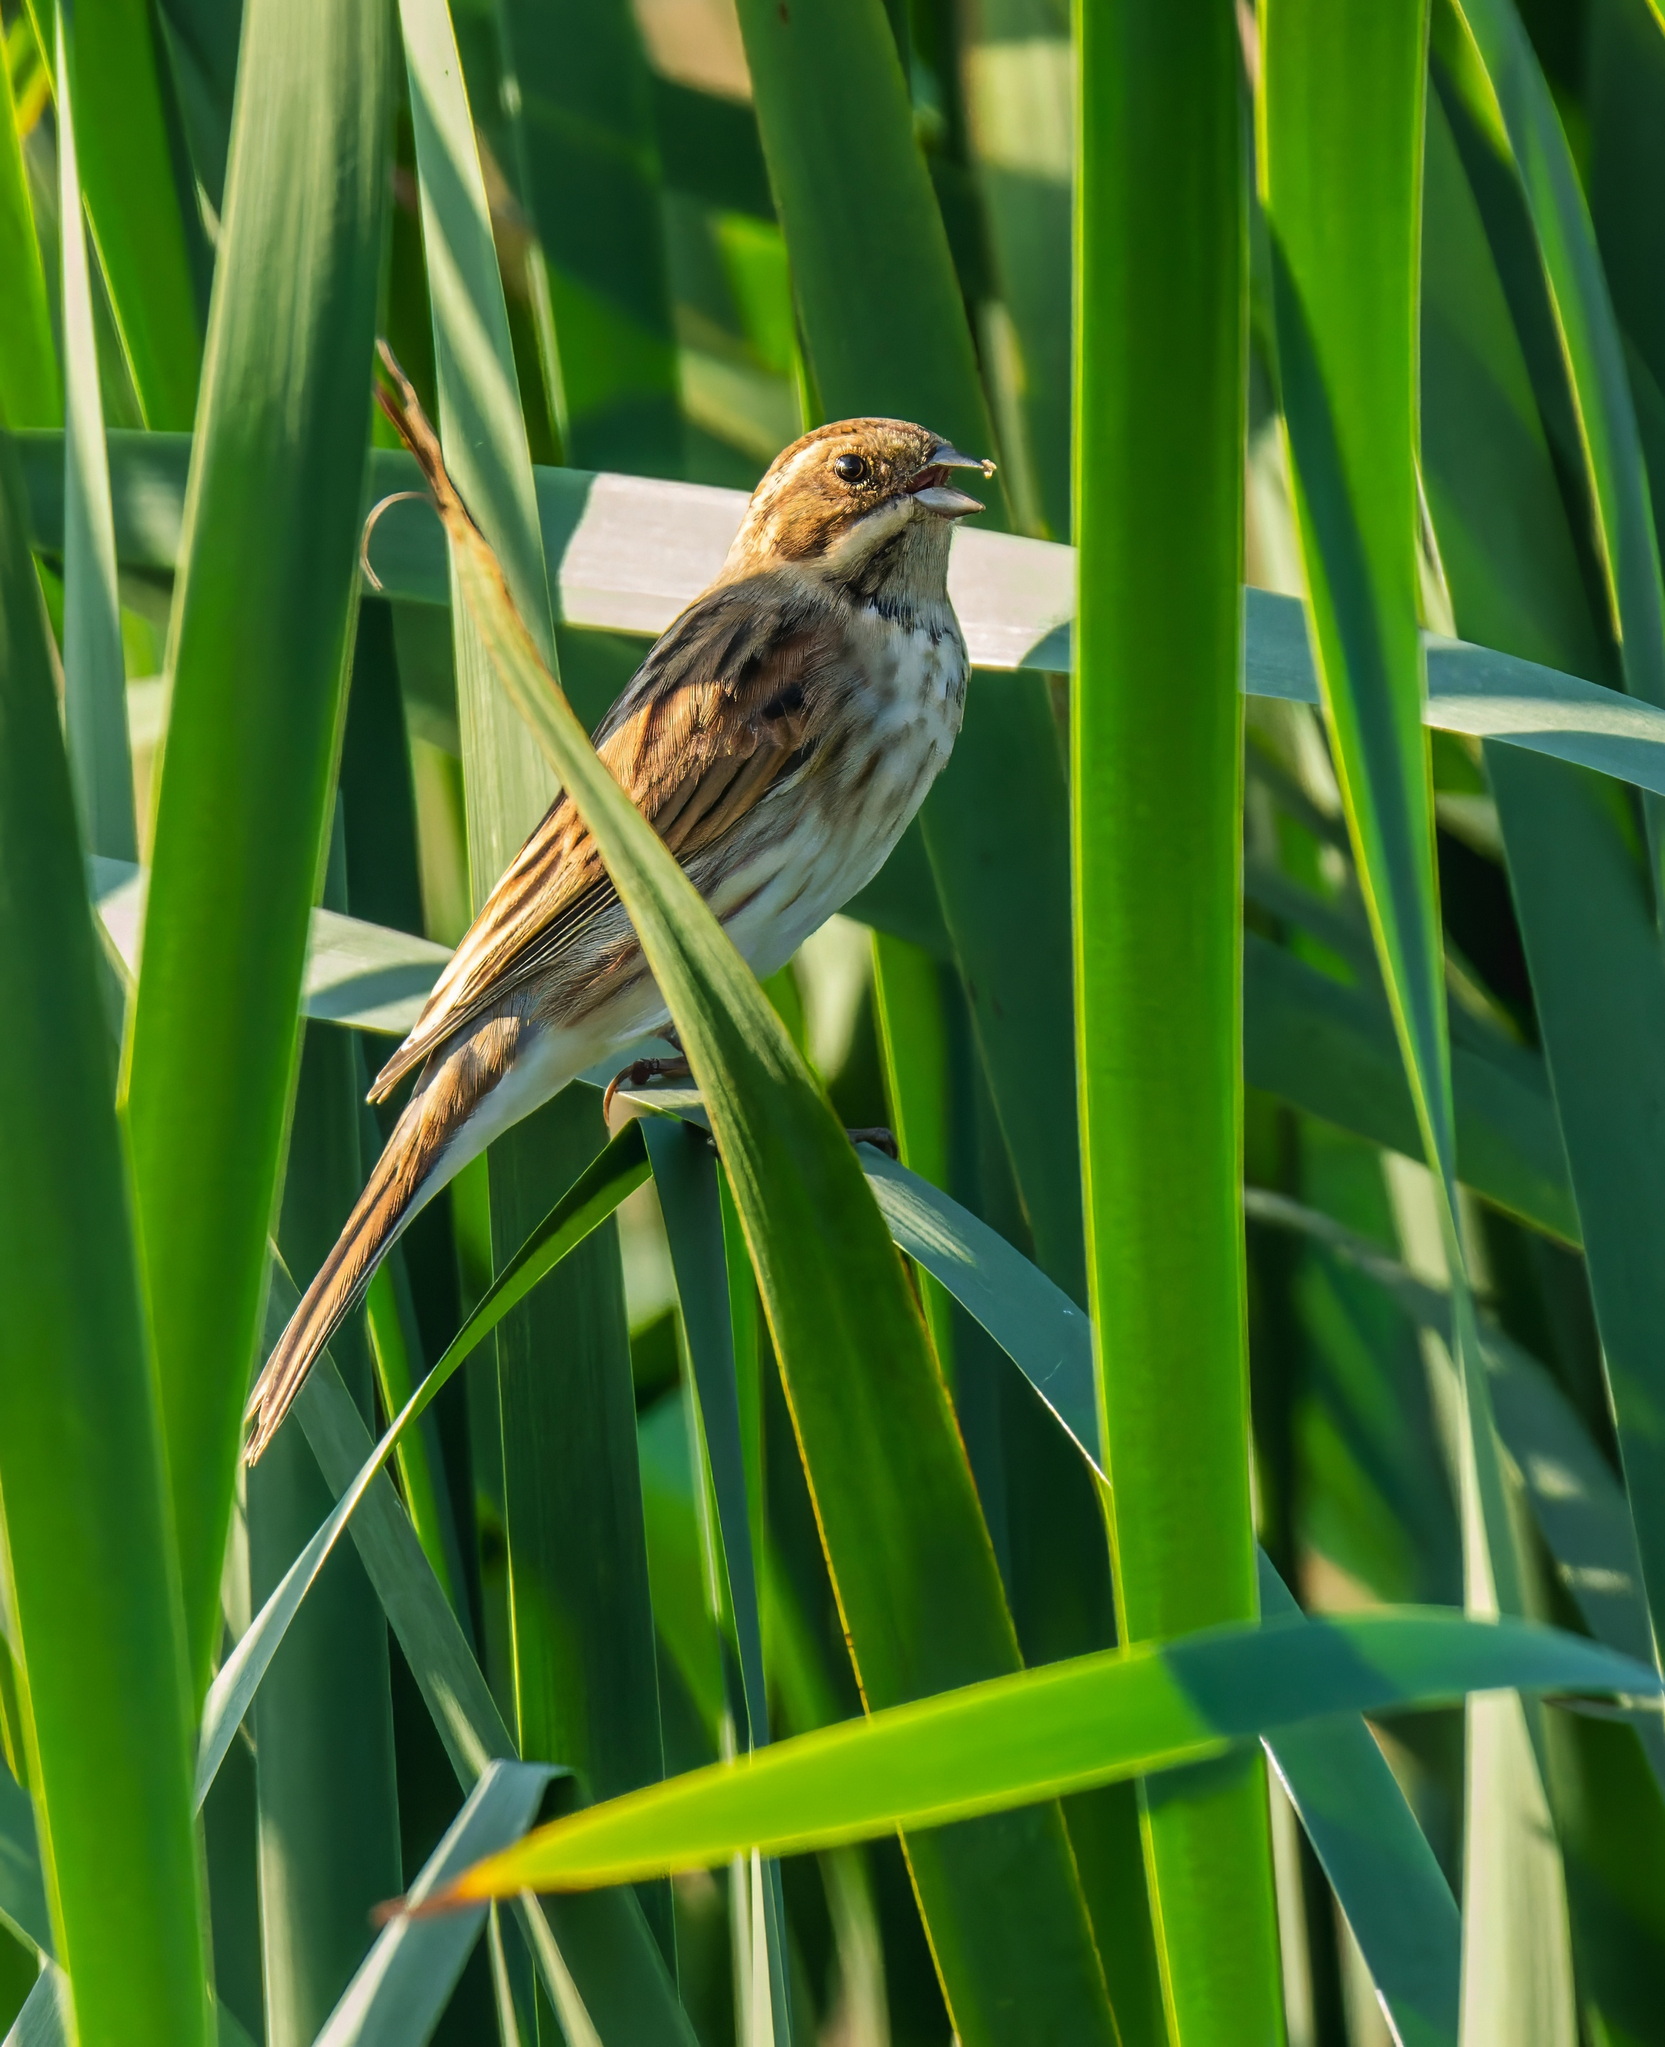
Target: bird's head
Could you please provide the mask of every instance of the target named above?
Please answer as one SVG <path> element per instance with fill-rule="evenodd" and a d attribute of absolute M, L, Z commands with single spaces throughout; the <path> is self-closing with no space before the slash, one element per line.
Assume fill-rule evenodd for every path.
<path fill-rule="evenodd" d="M 880 417 L 840 421 L 814 430 L 781 452 L 759 483 L 725 565 L 725 580 L 788 564 L 821 580 L 861 588 L 900 577 L 909 583 L 936 582 L 940 596 L 953 522 L 986 509 L 956 486 L 955 473 L 970 470 L 992 476 L 994 463 L 963 454 L 942 436 L 905 421 Z"/>

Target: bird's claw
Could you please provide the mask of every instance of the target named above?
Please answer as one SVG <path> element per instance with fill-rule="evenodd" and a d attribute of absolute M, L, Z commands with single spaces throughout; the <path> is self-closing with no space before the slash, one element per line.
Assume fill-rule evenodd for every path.
<path fill-rule="evenodd" d="M 641 1088 L 656 1080 L 680 1080 L 691 1078 L 691 1069 L 687 1060 L 681 1057 L 669 1058 L 654 1056 L 636 1060 L 616 1074 L 605 1091 L 602 1105 L 604 1121 L 609 1119 L 614 1097 L 622 1087 Z"/>
<path fill-rule="evenodd" d="M 847 1129 L 847 1135 L 852 1145 L 867 1144 L 882 1152 L 894 1162 L 899 1162 L 899 1145 L 893 1132 L 888 1126 L 871 1126 Z"/>

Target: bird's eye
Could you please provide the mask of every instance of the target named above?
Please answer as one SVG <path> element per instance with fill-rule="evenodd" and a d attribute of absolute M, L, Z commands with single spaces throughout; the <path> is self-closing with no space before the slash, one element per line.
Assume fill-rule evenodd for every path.
<path fill-rule="evenodd" d="M 846 483 L 854 484 L 864 480 L 868 473 L 868 464 L 861 456 L 851 453 L 846 453 L 837 457 L 832 465 L 837 475 Z"/>

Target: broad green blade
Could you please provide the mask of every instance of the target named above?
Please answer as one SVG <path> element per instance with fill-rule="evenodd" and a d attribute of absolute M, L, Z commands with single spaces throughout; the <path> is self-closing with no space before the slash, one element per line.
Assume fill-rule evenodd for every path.
<path fill-rule="evenodd" d="M 513 120 L 523 195 L 538 237 L 541 259 L 528 282 L 547 291 L 553 376 L 564 455 L 576 465 L 675 476 L 684 466 L 676 352 L 656 156 L 650 76 L 629 0 L 568 0 L 558 7 L 531 0 L 498 0 L 515 91 Z"/>
<path fill-rule="evenodd" d="M 506 576 L 540 649 L 550 649 L 552 624 L 525 425 L 522 420 L 503 290 L 491 232 L 490 211 L 454 32 L 445 0 L 401 0 L 400 17 L 416 144 L 425 251 L 432 305 L 442 431 L 460 490 L 501 558 Z M 477 896 L 490 886 L 532 821 L 519 813 L 543 809 L 551 780 L 540 762 L 532 764 L 517 787 L 501 782 L 496 795 L 501 816 L 470 828 L 492 832 L 492 841 L 471 837 Z M 496 761 L 494 728 L 475 732 L 473 750 Z M 463 719 L 482 716 L 469 706 L 473 684 L 458 668 Z M 502 778 L 507 766 L 498 763 L 489 771 Z"/>
<path fill-rule="evenodd" d="M 454 1607 L 464 1598 L 464 1578 L 439 1467 L 438 1442 L 431 1429 L 416 1428 L 406 1433 L 397 1452 L 401 1489 L 429 1561 Z M 390 1260 L 376 1273 L 366 1293 L 365 1318 L 376 1370 L 377 1389 L 384 1412 L 395 1413 L 405 1405 L 423 1373 L 412 1364 L 420 1359 L 406 1274 Z"/>
<path fill-rule="evenodd" d="M 425 930 L 419 824 L 392 606 L 374 598 L 360 605 L 340 777 L 341 839 L 349 908 L 412 936 Z M 407 1247 L 401 1239 L 373 1274 L 364 1303 L 382 1412 L 392 1415 L 402 1407 L 425 1370 L 425 1344 L 418 1316 Z M 470 1574 L 458 1538 L 453 1502 L 444 1481 L 436 1417 L 430 1416 L 403 1439 L 397 1453 L 401 1487 L 426 1552 L 454 1605 L 463 1612 Z M 382 1125 L 367 1099 L 371 1067 L 359 1042 L 360 1162 L 373 1160 L 383 1147 Z"/>
<path fill-rule="evenodd" d="M 8 282 L 0 302 L 0 419 L 11 428 L 54 428 L 62 419 L 62 399 L 40 248 L 29 194 L 8 64 L 0 67 L 0 158 L 0 273 Z"/>
<path fill-rule="evenodd" d="M 1358 866 L 1429 1156 L 1446 1179 L 1452 1177 L 1447 1035 L 1439 966 L 1430 805 L 1420 721 L 1424 682 L 1417 628 L 1414 370 L 1413 331 L 1426 22 L 1418 0 L 1403 0 L 1349 26 L 1299 0 L 1276 0 L 1264 26 L 1263 170 L 1277 290 L 1280 358 L 1321 689 Z M 1324 230 L 1322 213 L 1345 163 L 1361 229 L 1340 261 Z"/>
<path fill-rule="evenodd" d="M 126 361 L 146 424 L 155 429 L 190 428 L 197 407 L 198 377 L 204 353 L 199 286 L 201 233 L 176 172 L 170 137 L 169 81 L 152 10 L 137 0 L 76 0 L 62 9 L 76 117 L 80 178 Z M 43 49 L 53 49 L 56 10 L 52 0 L 28 0 Z M 251 68 L 261 76 L 263 98 L 272 82 L 262 57 L 256 54 Z"/>
<path fill-rule="evenodd" d="M 544 552 L 567 625 L 638 635 L 662 630 L 716 576 L 745 506 L 743 494 L 654 480 L 541 467 L 535 473 Z M 1431 728 L 1490 739 L 1586 766 L 1665 794 L 1665 712 L 1582 677 L 1603 671 L 1598 652 L 1565 669 L 1484 646 L 1424 636 L 1430 686 L 1422 717 Z M 961 530 L 951 557 L 949 588 L 979 670 L 1058 672 L 1070 667 L 1074 564 L 1072 550 L 996 533 Z M 190 443 L 188 436 L 117 432 L 109 434 L 118 554 L 121 565 L 168 571 L 176 566 Z M 1244 689 L 1249 694 L 1317 705 L 1321 696 L 1300 600 L 1252 588 L 1245 591 Z M 368 552 L 388 595 L 439 607 L 450 602 L 443 536 L 421 504 L 391 503 L 375 524 Z M 29 432 L 13 436 L 27 481 L 35 546 L 51 554 L 63 548 L 62 443 L 58 434 Z M 372 494 L 378 503 L 412 487 L 420 476 L 403 453 L 377 449 L 371 462 Z M 905 936 L 942 949 L 934 905 Z"/>
<path fill-rule="evenodd" d="M 1092 1323 L 1061 1289 L 995 1231 L 918 1176 L 865 1144 L 858 1155 L 894 1241 L 948 1291 L 1016 1362 L 1095 1468 L 1102 1469 L 1093 1363 Z"/>
<path fill-rule="evenodd" d="M 249 0 L 242 63 L 262 87 L 240 99 L 217 266 L 203 409 L 198 423 L 170 661 L 174 682 L 144 952 L 128 1050 L 128 1109 L 174 1495 L 193 1678 L 203 1688 L 218 1627 L 218 1586 L 296 1054 L 298 1002 L 310 909 L 320 880 L 344 694 L 365 478 L 367 391 L 382 254 L 391 50 L 382 12 L 334 0 Z"/>
<path fill-rule="evenodd" d="M 94 326 L 92 290 L 78 170 L 75 125 L 61 11 L 58 18 L 57 98 L 62 306 L 66 368 L 64 599 L 63 647 L 65 722 L 71 770 L 87 849 L 95 855 L 136 861 L 137 847 L 113 517 Z"/>
<path fill-rule="evenodd" d="M 755 121 L 750 107 L 668 77 L 656 69 L 650 77 L 656 135 L 664 183 L 676 192 L 698 198 L 714 208 L 768 222 L 774 221 L 774 206 Z"/>
<path fill-rule="evenodd" d="M 1070 749 L 1077 1065 L 1089 1301 L 1096 1333 L 1098 1427 L 1120 1640 L 1133 1644 L 1256 1616 L 1255 1539 L 1250 1505 L 1246 1288 L 1239 1194 L 1241 1148 L 1242 516 L 1247 284 L 1240 54 L 1235 17 L 1223 5 L 1186 17 L 1154 0 L 1075 8 L 1081 74 L 1074 492 L 1080 587 Z M 1284 2031 L 1265 1781 L 1257 1754 L 1247 1766 L 1144 1791 L 1141 1827 L 1165 2006 L 1176 2047 L 1274 2047 Z"/>
<path fill-rule="evenodd" d="M 1407 1710 L 1490 1689 L 1657 1692 L 1654 1672 L 1580 1638 L 1519 1621 L 1475 1622 L 1447 1610 L 1405 1608 L 1315 1622 L 1300 1618 L 1218 1628 L 1176 1641 L 1100 1653 L 978 1684 L 778 1743 L 750 1758 L 697 1771 L 541 1829 L 515 1849 L 478 1866 L 435 1903 L 459 1905 L 536 1886 L 565 1889 L 612 1883 L 653 1871 L 709 1866 L 748 1846 L 785 1853 L 936 1825 L 1071 1788 L 1205 1761 L 1268 1729 L 1334 1714 Z"/>
<path fill-rule="evenodd" d="M 21 991 L 12 1057 L 0 1069 L 0 1281 L 8 1306 L 0 1328 L 0 1485 L 5 1497 L 10 1609 L 28 1695 L 28 1744 L 58 1952 L 74 1976 L 77 2023 L 84 2040 L 189 2047 L 208 2038 L 203 1919 L 190 1800 L 190 1697 L 161 1440 L 128 1198 L 128 1169 L 112 1104 L 114 1079 L 38 584 L 28 550 L 19 480 L 3 450 L 0 454 L 0 948 L 6 985 Z"/>
<path fill-rule="evenodd" d="M 72 2047 L 71 1996 L 67 1977 L 55 1963 L 47 1962 L 5 2039 L 5 2047 Z M 248 2034 L 222 2002 L 215 2010 L 217 2047 L 252 2047 Z"/>
<path fill-rule="evenodd" d="M 1651 703 L 1665 706 L 1665 598 L 1647 476 L 1625 356 L 1579 174 L 1549 89 L 1512 0 L 1443 0 L 1438 45 L 1448 87 L 1480 122 L 1486 142 L 1518 176 L 1534 228 L 1573 403 L 1596 521 L 1593 540 L 1611 608 L 1611 627 L 1620 643 L 1626 688 Z"/>
<path fill-rule="evenodd" d="M 5 2047 L 71 2047 L 71 2003 L 68 1980 L 54 1963 L 46 1963 L 5 2041 Z M 248 2034 L 222 2002 L 215 2011 L 217 2047 L 252 2047 Z"/>
<path fill-rule="evenodd" d="M 252 1715 L 257 1801 L 265 2030 L 269 2047 L 308 2047 L 358 1970 L 374 1938 L 368 1915 L 402 1876 L 387 1631 L 359 1557 L 346 1548 L 330 1560 L 265 1675 Z M 310 1272 L 331 1246 L 360 1189 L 358 1062 L 347 1034 L 313 1025 L 303 1049 L 278 1234 L 289 1267 Z M 257 1610 L 284 1576 L 333 1500 L 300 1429 L 286 1431 L 245 1478 L 250 1596 Z M 361 1410 L 373 1413 L 370 1362 L 361 1318 L 354 1317 L 332 1340 L 336 1360 Z"/>
<path fill-rule="evenodd" d="M 1592 776 L 1489 746 L 1487 759 L 1584 1241 L 1592 1296 L 1655 1634 L 1665 1595 L 1665 1515 L 1660 1511 L 1665 1449 L 1655 1337 L 1665 1313 L 1665 1283 L 1645 1247 L 1665 1206 L 1665 1170 L 1636 1103 L 1665 1082 L 1660 1049 L 1665 1023 L 1665 961 L 1631 835 Z M 1430 123 L 1426 430 L 1429 494 L 1458 623 L 1511 651 L 1564 664 L 1595 664 L 1598 641 L 1522 354 L 1456 149 L 1442 123 Z"/>
<path fill-rule="evenodd" d="M 1648 1255 L 1638 1255 L 1638 1225 L 1659 1206 L 1655 1158 L 1637 1128 L 1638 1089 L 1653 1061 L 1664 982 L 1650 894 L 1629 835 L 1584 776 L 1492 747 L 1487 759 L 1573 1179 L 1645 1574 L 1657 1606 L 1657 1519 L 1645 1473 L 1658 1454 Z M 1443 205 L 1429 218 L 1430 398 L 1427 427 L 1430 494 L 1441 543 L 1455 543 L 1446 575 L 1459 622 L 1482 618 L 1506 647 L 1587 648 L 1594 639 L 1539 422 L 1528 402 L 1522 360 L 1451 144 L 1432 124 L 1430 161 Z M 1478 2039 L 1566 2041 L 1574 2035 L 1567 1901 L 1541 1783 L 1522 1729 L 1494 1706 L 1479 1711 L 1469 1799 L 1489 1798 L 1519 1836 L 1488 1859 L 1470 1851 L 1465 1882 L 1465 2029 Z M 1474 487 L 1485 474 L 1509 481 L 1507 496 Z M 1522 502 L 1536 508 L 1529 526 L 1518 515 Z"/>
<path fill-rule="evenodd" d="M 640 1420 L 638 1429 L 655 1623 L 662 1648 L 667 1652 L 713 1754 L 719 1751 L 722 1716 L 728 1705 L 721 1639 L 714 1624 L 696 1500 L 692 1429 L 685 1388 L 679 1387 L 661 1398 Z"/>
<path fill-rule="evenodd" d="M 243 6 L 241 0 L 160 0 L 159 11 L 193 168 L 216 215 L 222 209 L 230 137 Z"/>
<path fill-rule="evenodd" d="M 1306 0 L 1274 0 L 1263 26 L 1262 171 L 1272 247 L 1280 374 L 1327 731 L 1354 852 L 1434 1182 L 1440 1244 L 1453 1287 L 1453 1341 L 1461 1397 L 1457 1449 L 1466 1606 L 1475 1613 L 1521 1612 L 1524 1597 L 1457 1216 L 1455 1135 L 1430 782 L 1421 720 L 1425 686 L 1418 635 L 1417 322 L 1427 14 L 1421 0 L 1343 15 Z M 1535 2040 L 1561 2041 L 1572 2022 L 1568 1982 L 1555 1965 L 1567 1942 L 1558 1853 L 1545 1818 L 1542 1743 L 1535 1745 L 1516 1701 L 1470 1712 L 1471 1766 L 1465 1786 L 1463 2037 L 1470 2047 L 1517 2037 L 1530 2012 Z M 1333 231 L 1338 190 L 1351 194 L 1353 231 L 1338 242 Z"/>
<path fill-rule="evenodd" d="M 450 955 L 449 949 L 412 934 L 319 908 L 310 915 L 300 1000 L 302 1012 L 308 1017 L 365 1031 L 400 1036 L 408 1032 Z M 128 863 L 95 858 L 89 865 L 94 902 L 107 936 L 130 974 L 138 974 L 149 874 Z"/>
<path fill-rule="evenodd" d="M 1285 1729 L 1266 1743 L 1334 1886 L 1378 1986 L 1401 2021 L 1404 2040 L 1456 2040 L 1459 1922 L 1450 1891 L 1372 1735 L 1356 1720 Z M 1062 1291 L 1000 1236 L 948 1197 L 868 1145 L 858 1155 L 894 1239 L 999 1342 L 1095 1470 L 1100 1456 L 1091 1325 Z M 1573 1422 L 1570 1435 L 1559 1421 L 1558 1397 L 1534 1362 L 1504 1348 L 1488 1360 L 1494 1375 L 1507 1370 L 1508 1446 L 1522 1468 L 1545 1474 L 1534 1501 L 1547 1538 L 1580 1583 L 1607 1586 L 1629 1562 L 1590 1465 L 1600 1460 Z M 1391 1286 L 1408 1310 L 1449 1331 L 1449 1303 L 1322 1216 L 1258 1195 L 1254 1213 L 1290 1226 L 1318 1230 L 1353 1262 Z M 1261 1596 L 1269 1612 L 1294 1612 L 1294 1604 L 1262 1551 L 1257 1560 Z M 1643 1661 L 1651 1652 L 1647 1638 L 1621 1626 L 1595 1630 L 1609 1646 Z M 695 1120 L 701 1112 L 693 1096 L 633 1095 L 632 1100 Z M 1611 1592 L 1602 1617 L 1614 1616 Z"/>
<path fill-rule="evenodd" d="M 633 923 L 705 1095 L 769 1319 L 857 1669 L 871 1702 L 919 1695 L 968 1670 L 1014 1668 L 1018 1653 L 961 1444 L 900 1265 L 864 1186 L 850 1147 L 772 1008 L 688 878 L 597 757 L 510 602 L 501 571 L 458 499 L 406 389 L 401 422 L 425 462 L 451 539 L 456 583 L 500 679 L 586 821 Z M 916 1845 L 911 1866 L 932 1930 L 935 1956 L 967 2047 L 1001 2037 L 994 2014 L 1018 1987 L 1095 2038 L 1114 2027 L 1059 1815 L 1049 1808 L 941 1844 Z M 998 1862 L 1022 1908 L 996 1895 L 985 1873 Z"/>
<path fill-rule="evenodd" d="M 317 2038 L 315 2047 L 425 2047 L 483 1926 L 487 1908 L 425 1922 L 401 1917 L 386 1927 Z M 500 1850 L 525 1833 L 552 1773 L 548 1765 L 495 1761 L 488 1765 L 459 1813 L 411 1886 L 410 1897 L 426 1897 L 441 1889 L 480 1855 Z"/>

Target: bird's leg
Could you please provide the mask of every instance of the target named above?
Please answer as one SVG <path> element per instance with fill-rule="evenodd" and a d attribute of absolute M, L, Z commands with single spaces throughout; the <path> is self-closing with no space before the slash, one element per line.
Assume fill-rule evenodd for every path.
<path fill-rule="evenodd" d="M 887 1155 L 891 1160 L 899 1163 L 899 1145 L 893 1132 L 888 1126 L 867 1126 L 847 1129 L 847 1135 L 852 1145 L 868 1144 Z"/>
<path fill-rule="evenodd" d="M 616 1074 L 605 1091 L 602 1105 L 604 1121 L 608 1119 L 614 1098 L 621 1087 L 641 1088 L 654 1080 L 681 1080 L 691 1078 L 691 1069 L 685 1057 L 672 1058 L 648 1057 L 636 1060 Z"/>

